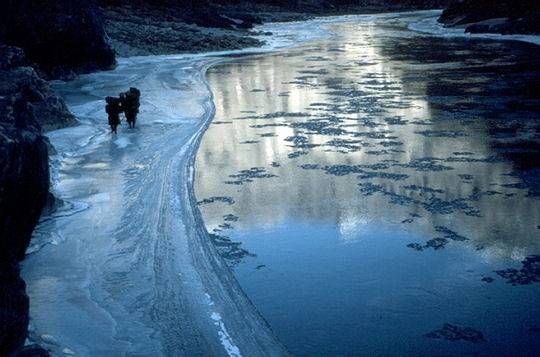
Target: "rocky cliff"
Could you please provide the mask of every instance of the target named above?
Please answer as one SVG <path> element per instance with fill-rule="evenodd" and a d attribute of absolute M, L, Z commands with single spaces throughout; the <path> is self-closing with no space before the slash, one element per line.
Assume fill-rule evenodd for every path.
<path fill-rule="evenodd" d="M 75 119 L 61 99 L 53 93 L 48 84 L 43 78 L 69 78 L 78 73 L 109 68 L 115 64 L 114 53 L 106 38 L 99 10 L 93 1 L 81 0 L 5 0 L 0 7 L 0 356 L 47 356 L 47 352 L 37 347 L 31 348 L 23 347 L 27 335 L 29 302 L 25 290 L 25 284 L 19 274 L 19 263 L 24 257 L 34 229 L 49 195 L 48 141 L 41 131 L 55 129 L 75 124 Z"/>
<path fill-rule="evenodd" d="M 10 46 L 0 45 L 0 92 L 5 110 L 10 98 L 12 99 L 20 97 L 25 99 L 29 105 L 27 109 L 30 113 L 29 114 L 39 127 L 46 131 L 64 127 L 72 125 L 76 122 L 74 117 L 69 111 L 62 99 L 55 95 L 46 81 L 39 77 L 34 68 L 30 66 L 30 62 L 25 59 L 24 52 L 19 48 Z M 5 116 L 0 119 L 3 123 L 10 118 Z M 19 117 L 18 113 L 11 113 L 12 116 Z"/>
<path fill-rule="evenodd" d="M 477 33 L 522 34 L 540 34 L 540 1 L 536 0 L 523 0 L 519 1 L 507 0 L 462 0 L 456 2 L 443 11 L 439 21 L 447 26 L 460 26 L 464 27 L 466 32 Z"/>
<path fill-rule="evenodd" d="M 108 43 L 104 30 L 102 16 L 95 2 L 91 0 L 50 0 L 46 1 L 26 0 L 3 0 L 0 11 L 0 42 L 22 48 L 25 52 L 30 62 L 36 64 L 39 71 L 51 78 L 68 78 L 78 73 L 110 68 L 115 62 L 114 52 Z"/>
<path fill-rule="evenodd" d="M 48 147 L 46 138 L 42 134 L 40 121 L 51 127 L 72 123 L 73 118 L 61 100 L 53 94 L 47 85 L 28 64 L 21 49 L 0 45 L 0 355 L 5 356 L 14 351 L 21 349 L 25 339 L 28 322 L 28 299 L 25 292 L 25 284 L 19 275 L 19 261 L 23 259 L 34 228 L 38 221 L 43 207 L 47 199 L 49 186 Z"/>

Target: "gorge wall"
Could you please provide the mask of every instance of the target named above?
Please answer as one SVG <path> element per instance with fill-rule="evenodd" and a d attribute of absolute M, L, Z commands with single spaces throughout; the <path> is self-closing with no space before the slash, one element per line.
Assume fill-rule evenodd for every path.
<path fill-rule="evenodd" d="M 46 1 L 24 0 L 5 0 L 0 11 L 0 42 L 22 48 L 25 52 L 28 60 L 37 66 L 38 70 L 49 78 L 69 78 L 78 73 L 88 72 L 101 69 L 111 68 L 115 63 L 115 55 L 107 40 L 103 26 L 103 21 L 101 13 L 96 3 L 90 0 L 54 0 Z"/>
<path fill-rule="evenodd" d="M 110 68 L 115 65 L 115 55 L 106 38 L 99 9 L 93 1 L 79 0 L 56 0 L 44 1 L 22 0 L 7 0 L 2 3 L 0 13 L 0 356 L 22 355 L 31 356 L 47 355 L 45 351 L 36 346 L 24 347 L 29 319 L 28 313 L 29 303 L 25 290 L 25 284 L 19 274 L 19 262 L 23 259 L 34 229 L 49 196 L 49 167 L 48 158 L 49 142 L 42 132 L 76 124 L 75 119 L 61 98 L 55 95 L 44 78 L 70 78 L 79 73 Z"/>

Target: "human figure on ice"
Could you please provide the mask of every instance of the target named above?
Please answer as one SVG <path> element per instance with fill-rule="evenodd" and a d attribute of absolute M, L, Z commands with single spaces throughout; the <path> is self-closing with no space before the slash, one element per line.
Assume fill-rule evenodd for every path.
<path fill-rule="evenodd" d="M 136 88 L 130 87 L 128 91 L 120 94 L 120 101 L 128 123 L 130 128 L 134 128 L 135 126 L 136 118 L 139 111 L 140 103 L 140 98 L 141 92 Z"/>
<path fill-rule="evenodd" d="M 111 132 L 115 134 L 117 133 L 117 128 L 120 123 L 120 113 L 122 112 L 122 108 L 120 98 L 108 96 L 105 100 L 106 100 L 106 105 L 105 109 L 108 115 L 108 122 L 111 128 Z"/>

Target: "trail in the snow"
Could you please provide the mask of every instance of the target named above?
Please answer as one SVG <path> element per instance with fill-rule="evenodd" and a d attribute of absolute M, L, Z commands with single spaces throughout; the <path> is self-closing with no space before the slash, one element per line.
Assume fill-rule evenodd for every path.
<path fill-rule="evenodd" d="M 22 271 L 31 301 L 30 339 L 47 347 L 56 356 L 70 351 L 80 355 L 154 355 L 219 356 L 286 355 L 286 351 L 246 296 L 210 241 L 196 203 L 193 188 L 195 154 L 202 136 L 214 115 L 213 97 L 205 78 L 206 70 L 215 63 L 225 61 L 230 52 L 195 56 L 157 56 L 122 59 L 115 70 L 82 76 L 74 81 L 55 85 L 79 120 L 81 125 L 47 133 L 57 152 L 51 160 L 54 193 L 65 204 L 53 215 L 41 219 Z M 132 85 L 143 92 L 138 128 L 132 130 L 121 127 L 117 136 L 111 135 L 107 126 L 103 97 L 124 91 Z M 316 21 L 311 24 L 264 25 L 275 32 L 265 49 L 251 51 L 268 51 L 327 34 Z"/>

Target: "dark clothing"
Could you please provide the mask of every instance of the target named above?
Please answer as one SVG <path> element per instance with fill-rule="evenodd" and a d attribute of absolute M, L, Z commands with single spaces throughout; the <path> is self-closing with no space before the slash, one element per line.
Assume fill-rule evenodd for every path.
<path fill-rule="evenodd" d="M 109 125 L 119 125 L 120 123 L 120 119 L 119 117 L 120 111 L 118 111 L 113 107 L 111 105 L 107 105 L 106 108 L 106 110 L 109 116 L 108 117 L 108 121 Z"/>
<path fill-rule="evenodd" d="M 107 97 L 106 100 L 107 104 L 105 108 L 108 115 L 108 122 L 111 127 L 111 131 L 114 133 L 117 133 L 117 128 L 120 123 L 120 116 L 119 116 L 122 111 L 121 103 L 119 98 Z"/>
<path fill-rule="evenodd" d="M 134 126 L 136 121 L 137 112 L 131 111 L 126 110 L 125 113 L 126 119 L 128 123 L 129 124 Z"/>
<path fill-rule="evenodd" d="M 140 91 L 136 88 L 131 87 L 128 91 L 120 94 L 120 98 L 122 109 L 124 112 L 128 123 L 130 127 L 134 127 L 139 110 L 140 104 Z"/>

